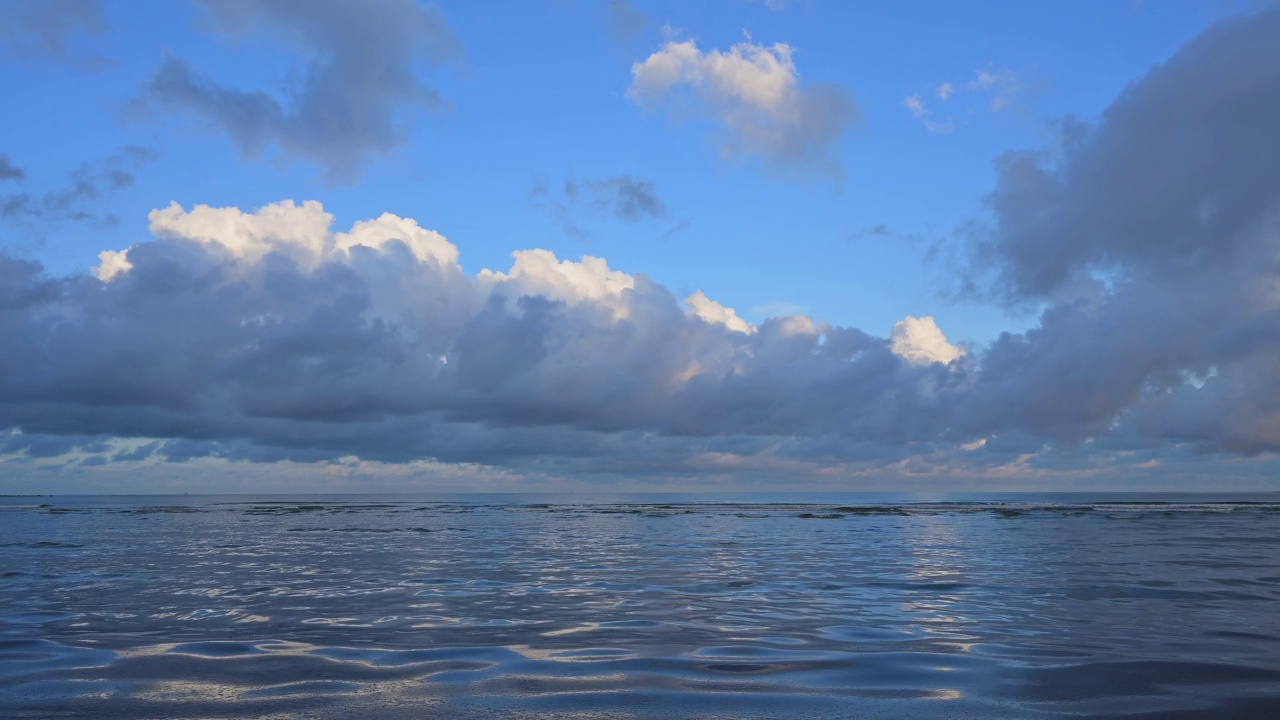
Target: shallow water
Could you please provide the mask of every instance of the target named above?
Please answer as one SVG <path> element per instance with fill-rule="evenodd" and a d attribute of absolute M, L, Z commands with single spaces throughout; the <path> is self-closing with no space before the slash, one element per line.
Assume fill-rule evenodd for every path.
<path fill-rule="evenodd" d="M 187 497 L 0 498 L 0 716 L 148 718 L 413 718 L 554 717 L 561 718 L 1280 717 L 1280 495 L 1206 497 L 1037 495 L 934 498 L 851 495 L 802 498 L 757 496 Z"/>

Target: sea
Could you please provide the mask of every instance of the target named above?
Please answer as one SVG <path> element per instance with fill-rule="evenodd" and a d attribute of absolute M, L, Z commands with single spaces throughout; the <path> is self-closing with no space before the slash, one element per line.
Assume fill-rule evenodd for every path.
<path fill-rule="evenodd" d="M 725 718 L 1280 718 L 1280 495 L 1054 494 L 979 495 L 515 495 L 0 497 L 0 716 L 4 718 L 299 718 Z"/>

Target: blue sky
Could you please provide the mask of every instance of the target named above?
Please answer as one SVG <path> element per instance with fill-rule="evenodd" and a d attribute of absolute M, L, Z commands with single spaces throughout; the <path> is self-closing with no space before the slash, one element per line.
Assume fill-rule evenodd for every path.
<path fill-rule="evenodd" d="M 12 27 L 0 35 L 0 81 L 9 111 L 0 116 L 0 156 L 14 172 L 1 188 L 9 206 L 0 225 L 0 252 L 37 263 L 58 283 L 90 282 L 102 251 L 196 241 L 191 229 L 158 231 L 147 213 L 165 206 L 234 208 L 247 215 L 278 201 L 320 200 L 338 232 L 387 212 L 437 232 L 458 249 L 461 273 L 511 272 L 513 250 L 545 249 L 564 261 L 596 256 L 627 276 L 646 276 L 679 301 L 700 291 L 759 332 L 773 315 L 813 321 L 815 347 L 832 345 L 824 326 L 855 329 L 885 344 L 916 326 L 933 362 L 913 362 L 901 342 L 893 354 L 922 373 L 955 362 L 970 366 L 928 383 L 982 385 L 983 371 L 1006 361 L 1039 378 L 1040 349 L 1010 360 L 998 354 L 1051 337 L 1053 310 L 1078 305 L 1088 279 L 1116 283 L 1094 299 L 1139 328 L 1162 322 L 1135 309 L 1188 288 L 1184 278 L 1152 274 L 1167 263 L 1123 251 L 1150 243 L 1120 239 L 1047 271 L 1025 257 L 1056 257 L 1075 241 L 1052 227 L 1024 227 L 1026 216 L 1000 199 L 1070 223 L 1089 195 L 1078 178 L 1118 151 L 1103 141 L 1136 144 L 1145 131 L 1109 119 L 1130 95 L 1138 117 L 1146 78 L 1206 32 L 1254 12 L 1266 24 L 1275 6 L 1250 2 L 913 3 L 791 2 L 417 2 L 380 0 L 356 23 L 344 3 L 277 0 L 41 3 L 5 0 Z M 191 457 L 221 466 L 186 473 L 200 489 L 238 473 L 360 466 L 350 477 L 400 477 L 413 462 L 480 468 L 502 482 L 631 482 L 651 471 L 659 484 L 705 478 L 709 452 L 730 464 L 718 482 L 776 485 L 791 465 L 761 462 L 762 453 L 803 459 L 809 483 L 855 488 L 923 454 L 1018 437 L 1018 451 L 965 470 L 944 459 L 915 479 L 1016 484 L 1016 463 L 1048 453 L 1050 468 L 1026 482 L 1039 487 L 1082 473 L 1095 480 L 1113 472 L 1158 486 L 1166 475 L 1133 468 L 1189 462 L 1171 483 L 1244 461 L 1247 488 L 1267 477 L 1274 442 L 1192 422 L 1153 431 L 1152 387 L 1169 394 L 1169 377 L 1215 378 L 1225 364 L 1269 358 L 1178 348 L 1147 362 L 1147 375 L 1088 386 L 1102 398 L 1070 417 L 1051 419 L 1029 409 L 979 427 L 843 429 L 844 413 L 825 418 L 826 429 L 686 426 L 678 418 L 698 415 L 720 401 L 686 398 L 636 424 L 598 417 L 588 406 L 618 402 L 622 389 L 601 390 L 564 416 L 533 397 L 461 400 L 373 412 L 421 419 L 413 433 L 433 433 L 433 412 L 492 431 L 585 431 L 597 449 L 639 435 L 699 439 L 700 464 L 685 450 L 660 472 L 618 463 L 616 473 L 557 461 L 590 453 L 523 450 L 517 463 L 493 454 L 502 441 L 449 460 L 431 451 L 366 458 L 360 441 L 335 440 L 311 457 L 239 452 L 234 446 L 298 449 L 308 443 L 246 426 L 214 432 L 206 424 L 224 400 L 210 375 L 198 396 L 211 405 L 163 432 L 145 420 L 56 424 L 31 408 L 46 402 L 148 406 L 145 397 L 98 400 L 8 391 L 11 487 L 119 488 L 105 467 L 123 464 L 130 448 L 155 446 L 145 466 L 175 465 L 179 442 L 207 444 Z M 229 96 L 245 102 L 255 93 L 291 118 L 250 140 L 228 131 Z M 1037 210 L 1010 163 L 1016 152 L 1039 152 L 1038 168 L 1061 182 L 1063 196 Z M 1179 401 L 1238 418 L 1237 395 Z M 1265 55 L 1242 80 L 1263 95 L 1274 88 Z M 814 448 L 842 437 L 863 448 L 851 459 Z M 774 105 L 753 104 L 741 91 L 785 85 Z M 1000 394 L 994 391 L 975 408 L 958 401 L 946 411 L 980 417 Z M 1192 129 L 1218 142 L 1226 129 L 1194 117 Z M 1101 351 L 1084 362 L 1101 375 L 1119 361 Z M 359 127 L 333 121 L 334 108 L 359 108 Z M 1224 67 L 1250 62 L 1212 48 L 1203 52 Z M 1027 280 L 1040 271 L 1072 276 L 1049 287 Z M 579 372 L 627 377 L 629 365 L 591 368 Z M 434 465 L 410 476 L 429 486 L 444 472 Z M 535 283 L 519 292 L 574 304 Z M 680 372 L 683 383 L 710 367 L 704 357 Z M 1072 128 L 1093 128 L 1084 149 L 1072 145 Z M 1210 249 L 1241 244 L 1218 236 L 1197 240 Z M 51 438 L 43 460 L 28 446 L 35 437 Z M 1170 172 L 1202 176 L 1194 157 Z M 1266 427 L 1274 407 L 1265 402 L 1253 427 Z M 1116 230 L 1137 238 L 1146 230 L 1117 220 Z M 786 449 L 778 438 L 804 439 L 809 449 Z M 679 57 L 685 64 L 670 78 L 658 72 Z M 1052 394 L 1036 380 L 1018 395 Z M 762 441 L 748 452 L 713 448 Z M 1243 180 L 1264 170 L 1224 169 Z M 190 403 L 156 401 L 167 413 Z M 1095 342 L 1062 337 L 1052 347 Z M 1186 102 L 1203 102 L 1188 80 Z M 846 409 L 863 418 L 886 410 Z M 1269 383 L 1246 373 L 1235 383 Z M 4 327 L 30 327 L 34 314 Z M 446 342 L 431 357 L 450 358 Z"/>

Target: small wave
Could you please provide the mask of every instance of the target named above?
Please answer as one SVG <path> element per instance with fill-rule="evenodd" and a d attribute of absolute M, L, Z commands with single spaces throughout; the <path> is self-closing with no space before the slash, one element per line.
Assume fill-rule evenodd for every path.
<path fill-rule="evenodd" d="M 867 505 L 863 506 L 840 506 L 833 508 L 834 512 L 856 515 L 900 515 L 905 516 L 911 514 L 904 508 L 897 505 Z"/>
<path fill-rule="evenodd" d="M 82 544 L 43 540 L 45 541 L 41 541 L 13 542 L 0 544 L 0 547 L 7 547 L 31 549 L 74 549 L 86 547 Z"/>
<path fill-rule="evenodd" d="M 389 528 L 361 527 L 342 527 L 334 528 L 296 527 L 287 529 L 286 532 L 305 533 L 355 533 L 378 534 L 411 533 L 430 533 L 439 531 L 434 529 L 419 527 Z"/>

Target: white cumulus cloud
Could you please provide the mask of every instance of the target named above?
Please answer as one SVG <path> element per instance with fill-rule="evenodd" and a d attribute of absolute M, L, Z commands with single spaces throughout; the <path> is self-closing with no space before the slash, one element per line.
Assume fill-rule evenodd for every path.
<path fill-rule="evenodd" d="M 693 40 L 669 40 L 661 49 L 632 66 L 632 82 L 627 94 L 636 103 L 647 108 L 682 105 L 718 123 L 724 130 L 721 152 L 728 158 L 760 157 L 775 167 L 788 167 L 839 174 L 841 164 L 835 155 L 835 144 L 857 117 L 857 109 L 850 95 L 837 85 L 803 84 L 793 58 L 795 50 L 785 42 L 768 46 L 747 40 L 726 50 L 701 50 Z"/>
<path fill-rule="evenodd" d="M 689 313 L 709 323 L 719 324 L 737 332 L 748 334 L 756 332 L 756 328 L 738 316 L 735 310 L 727 307 L 707 297 L 700 289 L 684 300 Z"/>
<path fill-rule="evenodd" d="M 891 335 L 891 348 L 894 353 L 914 364 L 949 363 L 964 356 L 963 349 L 950 343 L 937 324 L 934 318 L 930 316 L 918 317 L 908 316 L 894 325 Z"/>

